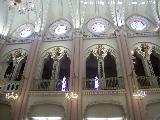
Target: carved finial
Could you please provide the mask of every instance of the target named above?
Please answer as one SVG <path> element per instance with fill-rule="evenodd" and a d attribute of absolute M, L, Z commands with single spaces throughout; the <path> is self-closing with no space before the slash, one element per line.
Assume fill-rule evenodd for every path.
<path fill-rule="evenodd" d="M 147 43 L 143 43 L 142 45 L 141 43 L 141 51 L 145 53 L 145 56 L 148 54 L 150 46 L 149 48 L 149 45 Z"/>

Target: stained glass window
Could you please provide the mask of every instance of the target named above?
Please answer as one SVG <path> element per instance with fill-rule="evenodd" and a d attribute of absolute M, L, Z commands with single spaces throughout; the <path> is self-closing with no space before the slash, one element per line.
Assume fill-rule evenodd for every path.
<path fill-rule="evenodd" d="M 149 28 L 149 24 L 148 20 L 143 17 L 139 16 L 134 16 L 129 19 L 127 25 L 128 23 L 129 28 L 135 31 L 137 31 L 141 32 L 142 30 L 142 32 L 147 30 Z"/>
<path fill-rule="evenodd" d="M 20 37 L 25 38 L 29 37 L 32 33 L 32 32 L 30 28 L 27 28 L 23 29 L 20 33 Z"/>
<path fill-rule="evenodd" d="M 31 24 L 25 24 L 17 28 L 15 32 L 14 32 L 12 36 L 15 38 L 24 39 L 30 37 L 34 32 L 34 26 Z"/>
<path fill-rule="evenodd" d="M 60 20 L 52 24 L 50 28 L 49 27 L 49 31 L 52 35 L 59 36 L 65 35 L 70 31 L 71 27 L 70 23 L 68 21 L 64 20 Z"/>
<path fill-rule="evenodd" d="M 88 23 L 88 29 L 91 33 L 95 34 L 99 34 L 104 33 L 109 29 L 109 22 L 106 20 L 102 18 L 93 18 L 95 19 L 91 19 Z"/>

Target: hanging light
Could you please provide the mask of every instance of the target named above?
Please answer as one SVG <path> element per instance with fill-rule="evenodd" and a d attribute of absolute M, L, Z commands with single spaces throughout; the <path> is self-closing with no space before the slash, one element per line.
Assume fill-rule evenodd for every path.
<path fill-rule="evenodd" d="M 17 93 L 11 92 L 13 93 L 6 93 L 6 97 L 8 100 L 11 99 L 15 100 L 19 98 L 17 97 L 19 97 Z"/>
<path fill-rule="evenodd" d="M 141 99 L 145 97 L 146 95 L 145 91 L 139 90 L 137 90 L 137 91 L 133 93 L 133 96 L 137 99 Z"/>
<path fill-rule="evenodd" d="M 78 98 L 78 94 L 77 94 L 73 92 L 69 93 L 66 93 L 66 98 L 69 99 L 77 99 Z"/>

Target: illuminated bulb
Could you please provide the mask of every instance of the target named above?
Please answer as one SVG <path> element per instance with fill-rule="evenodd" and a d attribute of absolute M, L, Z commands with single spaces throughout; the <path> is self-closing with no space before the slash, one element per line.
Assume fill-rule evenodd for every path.
<path fill-rule="evenodd" d="M 146 96 L 146 95 L 145 91 L 138 90 L 137 92 L 132 95 L 137 99 L 141 99 Z"/>
<path fill-rule="evenodd" d="M 134 51 L 131 51 L 131 54 L 134 54 Z"/>
<path fill-rule="evenodd" d="M 66 83 L 67 85 L 66 78 L 66 77 L 64 75 L 62 82 L 62 87 L 61 91 L 66 91 L 66 86 L 67 88 Z"/>
<path fill-rule="evenodd" d="M 70 93 L 66 93 L 66 98 L 69 99 L 77 99 L 78 98 L 78 94 L 72 92 Z"/>
<path fill-rule="evenodd" d="M 99 87 L 99 80 L 97 76 L 96 76 L 94 80 L 95 85 L 94 86 L 94 87 L 97 91 Z"/>
<path fill-rule="evenodd" d="M 13 92 L 11 93 L 7 93 L 6 96 L 7 99 L 11 99 L 16 100 L 18 98 L 18 94 L 17 94 Z"/>

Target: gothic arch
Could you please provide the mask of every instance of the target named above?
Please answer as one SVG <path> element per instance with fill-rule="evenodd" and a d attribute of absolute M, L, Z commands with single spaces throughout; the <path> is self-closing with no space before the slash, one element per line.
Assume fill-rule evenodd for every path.
<path fill-rule="evenodd" d="M 59 75 L 58 77 L 59 69 L 59 68 L 61 57 L 62 59 L 65 54 L 66 54 L 68 58 L 71 58 L 71 51 L 67 48 L 63 46 L 55 46 L 48 48 L 41 52 L 43 53 L 39 54 L 38 59 L 37 65 L 36 66 L 36 70 L 35 79 L 41 79 L 42 74 L 43 70 L 44 63 L 44 59 L 47 58 L 48 55 L 51 55 L 52 60 L 53 58 L 54 64 L 54 69 L 56 69 L 56 77 L 54 73 L 53 75 L 53 78 L 56 79 L 58 79 Z"/>
<path fill-rule="evenodd" d="M 7 71 L 7 69 L 8 68 L 9 71 L 10 70 L 9 76 L 11 74 L 12 74 L 11 79 L 14 80 L 15 80 L 17 73 L 18 75 L 20 71 L 19 70 L 22 65 L 22 62 L 24 62 L 24 58 L 26 62 L 26 59 L 28 52 L 27 50 L 20 48 L 17 49 L 13 49 L 15 50 L 10 51 L 3 56 L 2 59 L 3 62 L 7 64 L 3 64 L 2 67 L 3 70 L 2 73 L 4 76 L 4 78 Z M 11 64 L 7 62 L 9 62 L 9 60 L 13 60 L 12 61 L 12 66 L 10 66 Z M 8 67 L 11 67 L 15 69 L 12 69 L 12 73 L 11 71 L 11 68 L 9 68 Z M 24 68 L 23 69 L 24 71 Z M 22 72 L 21 73 L 22 75 Z"/>
<path fill-rule="evenodd" d="M 121 70 L 120 69 L 121 65 L 120 67 L 119 61 L 120 62 L 119 60 L 118 53 L 113 47 L 106 44 L 95 44 L 91 46 L 90 46 L 86 49 L 85 49 L 83 57 L 84 64 L 84 68 L 86 67 L 86 63 L 85 62 L 90 54 L 92 53 L 97 59 L 103 61 L 102 65 L 103 67 L 103 75 L 104 73 L 104 59 L 108 52 L 111 53 L 111 54 L 114 58 L 117 66 L 116 67 L 117 72 L 119 72 L 118 75 L 116 76 L 121 76 L 122 73 L 120 73 Z M 84 75 L 86 72 L 85 68 L 84 71 L 85 73 L 83 73 Z M 104 77 L 104 76 L 105 75 L 101 76 Z"/>

